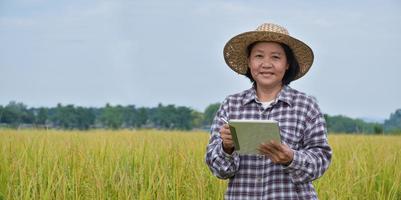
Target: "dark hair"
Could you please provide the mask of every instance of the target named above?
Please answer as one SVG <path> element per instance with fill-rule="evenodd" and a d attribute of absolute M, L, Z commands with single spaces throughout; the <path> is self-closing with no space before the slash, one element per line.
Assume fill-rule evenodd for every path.
<path fill-rule="evenodd" d="M 299 73 L 300 69 L 298 62 L 295 57 L 291 48 L 290 48 L 285 44 L 281 43 L 277 43 L 283 48 L 286 55 L 287 61 L 287 62 L 289 65 L 289 67 L 287 71 L 286 71 L 282 80 L 282 84 L 285 85 L 289 85 L 295 78 L 298 73 Z M 249 58 L 252 49 L 257 43 L 264 42 L 262 41 L 258 41 L 251 44 L 247 47 L 247 57 Z M 252 76 L 250 71 L 249 66 L 245 75 L 245 76 L 249 78 L 252 83 L 256 86 L 255 81 Z"/>

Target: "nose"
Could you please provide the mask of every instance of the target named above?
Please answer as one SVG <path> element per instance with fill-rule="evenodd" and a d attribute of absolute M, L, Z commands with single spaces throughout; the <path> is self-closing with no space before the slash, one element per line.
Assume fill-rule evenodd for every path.
<path fill-rule="evenodd" d="M 273 64 L 267 59 L 266 59 L 261 62 L 263 63 L 261 63 L 263 68 L 269 68 L 273 67 Z"/>

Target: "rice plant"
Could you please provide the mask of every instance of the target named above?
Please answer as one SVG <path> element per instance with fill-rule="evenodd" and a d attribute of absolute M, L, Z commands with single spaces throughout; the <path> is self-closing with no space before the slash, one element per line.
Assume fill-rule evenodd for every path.
<path fill-rule="evenodd" d="M 153 130 L 132 131 L 126 130 L 117 131 L 95 130 L 83 132 L 79 131 L 9 130 L 0 130 L 0 200 L 5 199 L 222 199 L 227 183 L 212 176 L 204 162 L 204 156 L 209 136 L 206 132 L 161 131 Z M 314 182 L 320 198 L 325 199 L 401 199 L 401 136 L 370 136 L 330 135 L 329 142 L 334 150 L 332 165 L 323 177 Z"/>

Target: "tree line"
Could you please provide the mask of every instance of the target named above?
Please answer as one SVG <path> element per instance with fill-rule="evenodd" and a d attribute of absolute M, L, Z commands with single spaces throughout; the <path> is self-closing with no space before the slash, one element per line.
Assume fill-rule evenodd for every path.
<path fill-rule="evenodd" d="M 160 104 L 156 107 L 149 108 L 145 107 L 137 107 L 133 105 L 124 106 L 118 105 L 115 106 L 108 104 L 100 108 L 75 106 L 73 105 L 63 105 L 59 103 L 56 107 L 46 108 L 48 107 L 29 108 L 22 103 L 13 101 L 5 106 L 0 106 L 0 126 L 14 128 L 28 127 L 41 128 L 74 129 L 86 130 L 93 128 L 98 128 L 115 129 L 126 128 L 130 129 L 135 128 L 149 128 L 166 129 L 189 130 L 196 128 L 205 128 L 211 123 L 215 112 L 218 108 L 220 104 L 212 104 L 208 106 L 204 112 L 199 112 L 193 109 L 184 106 L 166 105 Z"/>
<path fill-rule="evenodd" d="M 0 105 L 0 126 L 14 128 L 28 127 L 41 128 L 73 129 L 85 130 L 95 128 L 118 129 L 124 128 L 131 129 L 148 128 L 186 130 L 197 129 L 209 129 L 214 116 L 220 105 L 219 103 L 210 104 L 202 113 L 189 107 L 181 106 L 157 104 L 159 105 L 151 108 L 145 107 L 137 107 L 133 105 L 124 106 L 107 104 L 103 107 L 99 108 L 59 104 L 55 107 L 47 108 L 48 107 L 29 108 L 22 103 L 13 101 L 4 107 Z M 384 123 L 369 123 L 359 119 L 354 119 L 340 115 L 336 116 L 324 115 L 329 132 L 342 133 L 374 133 L 378 134 L 383 133 L 401 133 L 401 109 L 397 109 Z"/>

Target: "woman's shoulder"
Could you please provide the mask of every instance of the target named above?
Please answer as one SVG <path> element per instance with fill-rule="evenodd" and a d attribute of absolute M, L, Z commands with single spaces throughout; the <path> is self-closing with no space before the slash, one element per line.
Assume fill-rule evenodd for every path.
<path fill-rule="evenodd" d="M 291 96 L 291 98 L 295 104 L 299 103 L 304 104 L 317 104 L 317 100 L 316 97 L 313 96 L 301 91 L 295 89 L 288 86 L 287 87 L 288 92 Z"/>
<path fill-rule="evenodd" d="M 292 91 L 288 92 L 291 93 L 292 99 L 292 107 L 293 105 L 294 109 L 297 109 L 301 111 L 305 111 L 306 112 L 305 114 L 309 116 L 315 116 L 321 113 L 318 103 L 317 99 L 313 96 L 299 91 L 295 89 L 289 88 Z"/>

